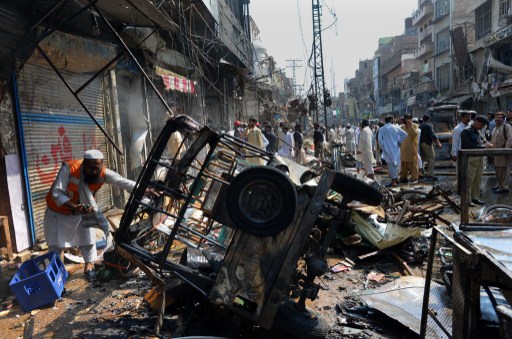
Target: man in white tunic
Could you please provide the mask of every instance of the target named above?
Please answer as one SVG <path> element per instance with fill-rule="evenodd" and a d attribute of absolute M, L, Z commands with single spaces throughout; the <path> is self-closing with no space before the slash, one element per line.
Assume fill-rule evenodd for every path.
<path fill-rule="evenodd" d="M 339 141 L 342 146 L 341 145 L 342 149 L 345 143 L 345 136 L 346 132 L 344 127 L 343 124 L 340 124 L 337 130 L 338 137 Z"/>
<path fill-rule="evenodd" d="M 280 140 L 280 145 L 278 153 L 278 155 L 289 159 L 292 160 L 294 159 L 294 143 L 293 134 L 289 132 L 289 127 L 286 125 L 282 125 L 282 130 L 284 135 L 284 139 Z"/>
<path fill-rule="evenodd" d="M 333 124 L 332 126 L 329 130 L 329 141 L 332 145 L 332 143 L 336 143 L 338 141 L 337 138 L 337 134 L 335 130 L 335 126 Z"/>
<path fill-rule="evenodd" d="M 458 151 L 462 148 L 460 146 L 461 142 L 461 138 L 460 136 L 462 131 L 470 126 L 471 116 L 468 112 L 464 111 L 460 113 L 461 122 L 452 130 L 452 146 L 451 153 L 452 159 L 456 164 L 457 162 Z"/>
<path fill-rule="evenodd" d="M 356 149 L 355 132 L 353 128 L 352 128 L 350 124 L 347 124 L 346 127 L 345 140 L 346 138 L 346 152 L 353 154 L 355 153 Z"/>
<path fill-rule="evenodd" d="M 46 241 L 50 251 L 55 251 L 60 255 L 64 248 L 78 246 L 85 262 L 84 272 L 87 280 L 91 281 L 95 279 L 94 261 L 96 260 L 96 226 L 108 231 L 108 222 L 99 210 L 94 198 L 94 193 L 105 183 L 118 187 L 131 192 L 135 186 L 135 182 L 121 176 L 115 172 L 108 169 L 103 165 L 103 153 L 97 150 L 89 150 L 84 153 L 84 160 L 73 160 L 63 163 L 46 197 L 47 207 L 44 220 L 44 229 Z"/>
<path fill-rule="evenodd" d="M 359 138 L 359 142 L 357 146 L 357 151 L 356 158 L 361 161 L 367 177 L 374 179 L 374 175 L 373 166 L 374 159 L 372 145 L 373 133 L 369 126 L 369 122 L 367 119 L 363 119 L 361 124 L 362 128 Z"/>
<path fill-rule="evenodd" d="M 392 124 L 393 117 L 388 115 L 385 119 L 385 125 L 379 129 L 379 144 L 382 150 L 381 158 L 387 163 L 389 175 L 391 179 L 391 185 L 396 186 L 398 182 L 398 166 L 400 163 L 400 145 L 407 136 L 407 133 L 398 126 Z"/>
<path fill-rule="evenodd" d="M 466 111 L 459 111 L 459 115 L 462 121 L 452 130 L 452 141 L 451 154 L 451 158 L 454 163 L 455 167 L 455 172 L 457 175 L 456 183 L 455 187 L 455 191 L 459 192 L 458 181 L 458 171 L 457 167 L 458 161 L 458 153 L 461 148 L 461 132 L 465 129 L 470 127 L 471 123 L 471 114 Z"/>

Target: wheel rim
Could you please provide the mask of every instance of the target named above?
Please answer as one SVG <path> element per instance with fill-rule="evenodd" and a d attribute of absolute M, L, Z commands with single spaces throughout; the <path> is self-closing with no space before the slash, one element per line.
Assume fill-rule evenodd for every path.
<path fill-rule="evenodd" d="M 259 180 L 246 185 L 241 191 L 238 200 L 238 205 L 242 214 L 253 223 L 260 224 L 264 224 L 269 222 L 278 217 L 283 205 L 279 188 L 274 184 L 268 181 L 263 180 Z"/>

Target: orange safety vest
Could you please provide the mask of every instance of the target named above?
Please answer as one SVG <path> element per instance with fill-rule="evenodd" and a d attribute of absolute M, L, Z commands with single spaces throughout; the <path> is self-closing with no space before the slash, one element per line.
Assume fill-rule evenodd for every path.
<path fill-rule="evenodd" d="M 80 199 L 79 196 L 79 184 L 82 167 L 83 160 L 73 160 L 65 162 L 70 170 L 70 180 L 66 192 L 71 201 L 76 204 L 79 204 Z M 65 206 L 58 206 L 52 197 L 53 184 L 46 196 L 46 202 L 48 207 L 55 212 L 68 215 L 72 215 L 72 210 Z M 105 180 L 106 167 L 104 165 L 100 174 L 100 181 L 96 183 L 89 184 L 89 188 L 93 194 L 101 188 Z"/>

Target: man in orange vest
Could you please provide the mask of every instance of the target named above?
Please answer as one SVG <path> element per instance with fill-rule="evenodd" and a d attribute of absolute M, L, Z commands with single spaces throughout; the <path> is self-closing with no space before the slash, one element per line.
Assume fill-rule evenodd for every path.
<path fill-rule="evenodd" d="M 106 168 L 103 163 L 104 158 L 102 152 L 97 150 L 89 150 L 84 153 L 84 160 L 73 160 L 63 163 L 46 197 L 47 208 L 45 213 L 44 224 L 45 237 L 50 251 L 55 251 L 60 255 L 64 248 L 78 246 L 85 261 L 84 273 L 88 281 L 95 280 L 96 276 L 94 265 L 96 258 L 96 243 L 95 227 L 102 228 L 108 235 L 108 222 L 98 208 L 93 195 L 106 183 L 123 189 L 130 192 L 135 188 L 135 182 L 125 178 L 117 173 Z"/>

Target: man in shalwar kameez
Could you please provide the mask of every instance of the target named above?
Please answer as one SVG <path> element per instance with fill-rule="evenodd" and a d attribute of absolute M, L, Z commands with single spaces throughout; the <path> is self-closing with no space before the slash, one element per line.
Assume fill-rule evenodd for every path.
<path fill-rule="evenodd" d="M 118 187 L 131 192 L 135 186 L 135 182 L 125 178 L 115 172 L 108 169 L 103 164 L 103 153 L 97 150 L 89 150 L 85 152 L 83 160 L 73 160 L 63 163 L 46 197 L 47 208 L 45 213 L 44 224 L 45 239 L 48 245 L 49 251 L 56 251 L 60 256 L 64 248 L 79 246 L 85 263 L 84 272 L 87 280 L 91 281 L 95 279 L 94 261 L 96 260 L 96 226 L 108 232 L 108 222 L 98 208 L 93 194 L 105 183 Z"/>
<path fill-rule="evenodd" d="M 401 142 L 400 149 L 401 166 L 400 173 L 400 182 L 408 182 L 408 174 L 411 173 L 411 182 L 417 182 L 419 176 L 418 157 L 419 139 L 418 126 L 412 122 L 412 116 L 407 113 L 404 117 L 404 124 L 400 127 L 407 133 L 407 137 Z"/>
<path fill-rule="evenodd" d="M 287 158 L 291 160 L 293 160 L 295 155 L 294 152 L 294 148 L 295 148 L 293 135 L 290 131 L 289 133 L 289 127 L 286 125 L 282 125 L 282 129 L 284 133 L 284 139 L 280 140 L 280 145 L 278 153 L 279 156 Z"/>
<path fill-rule="evenodd" d="M 357 150 L 356 159 L 361 161 L 367 177 L 374 179 L 374 175 L 373 166 L 374 158 L 372 144 L 373 137 L 373 133 L 369 126 L 369 122 L 367 119 L 363 119 L 361 124 L 362 128 L 359 138 L 359 142 L 357 145 Z"/>
<path fill-rule="evenodd" d="M 349 153 L 354 154 L 356 150 L 356 145 L 355 132 L 353 128 L 352 128 L 350 124 L 347 124 L 346 127 L 345 137 L 346 141 L 346 145 L 345 149 L 347 153 Z"/>
<path fill-rule="evenodd" d="M 380 147 L 382 151 L 381 158 L 387 163 L 389 175 L 391 179 L 391 185 L 396 186 L 398 182 L 398 166 L 400 163 L 400 145 L 407 136 L 407 133 L 398 126 L 393 125 L 393 117 L 388 115 L 385 119 L 385 125 L 379 129 L 379 133 L 378 138 Z"/>
<path fill-rule="evenodd" d="M 248 127 L 243 132 L 246 139 L 249 144 L 262 150 L 265 150 L 265 147 L 263 139 L 263 134 L 261 130 L 256 126 L 257 121 L 254 117 L 249 119 Z M 247 157 L 247 161 L 248 161 L 256 165 L 264 165 L 263 159 L 257 156 L 253 157 Z M 256 153 L 249 152 L 248 156 L 252 155 L 256 155 Z"/>

